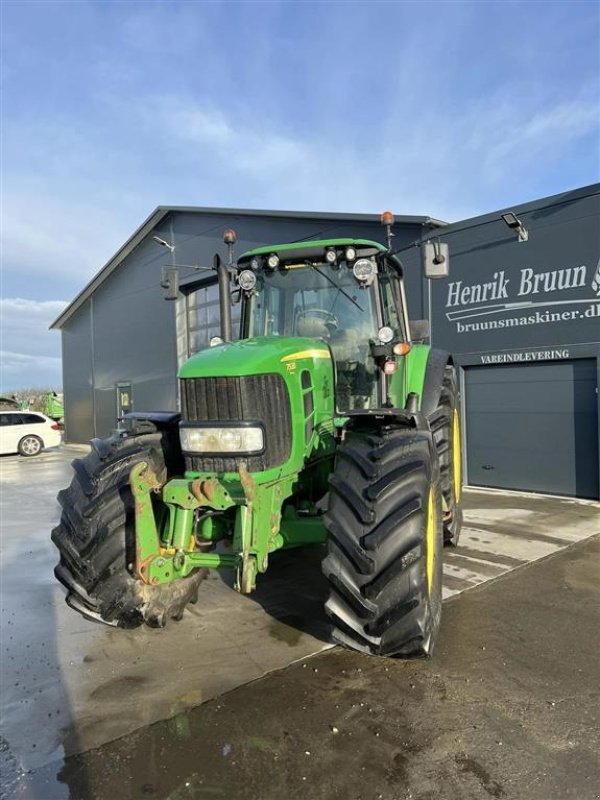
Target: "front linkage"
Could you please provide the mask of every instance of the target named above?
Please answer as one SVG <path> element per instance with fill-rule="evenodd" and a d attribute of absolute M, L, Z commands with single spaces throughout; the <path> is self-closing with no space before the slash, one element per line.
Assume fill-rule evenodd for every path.
<path fill-rule="evenodd" d="M 129 481 L 135 504 L 136 574 L 144 583 L 155 586 L 185 577 L 197 568 L 234 568 L 236 572 L 235 588 L 242 593 L 250 593 L 255 587 L 257 573 L 267 571 L 269 553 L 282 548 L 326 541 L 326 532 L 315 509 L 307 509 L 305 516 L 300 516 L 291 508 L 282 516 L 282 504 L 292 493 L 297 476 L 289 476 L 267 484 L 257 483 L 250 475 L 243 460 L 239 466 L 237 479 L 230 481 L 212 476 L 171 480 L 162 486 L 147 463 L 142 461 L 132 469 Z M 219 540 L 231 540 L 232 553 L 204 552 Z M 232 535 L 221 513 L 237 506 Z M 159 495 L 163 504 L 157 505 L 153 500 L 153 495 Z"/>

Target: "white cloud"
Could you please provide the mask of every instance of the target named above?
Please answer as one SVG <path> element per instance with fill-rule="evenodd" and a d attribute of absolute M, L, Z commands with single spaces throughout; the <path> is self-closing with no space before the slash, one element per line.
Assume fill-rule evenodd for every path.
<path fill-rule="evenodd" d="M 2 347 L 0 354 L 0 362 L 2 374 L 2 391 L 19 388 L 23 386 L 59 386 L 61 382 L 60 334 L 47 330 L 49 326 L 68 304 L 64 301 L 37 301 L 20 297 L 0 299 L 0 339 Z"/>
<path fill-rule="evenodd" d="M 68 303 L 63 300 L 56 300 L 38 301 L 20 297 L 0 299 L 0 308 L 1 330 L 3 346 L 10 350 L 28 353 L 40 353 L 50 355 L 60 347 L 59 335 L 55 332 L 49 332 L 48 327 L 64 309 Z"/>
<path fill-rule="evenodd" d="M 511 178 L 521 182 L 525 175 L 529 177 L 549 169 L 558 161 L 572 143 L 598 130 L 599 120 L 597 103 L 591 98 L 583 96 L 532 111 L 526 104 L 520 104 L 498 98 L 491 108 L 482 107 L 478 110 L 476 123 L 465 139 L 464 150 L 468 154 L 478 155 L 484 184 L 496 185 Z M 592 181 L 597 176 L 590 176 Z"/>
<path fill-rule="evenodd" d="M 230 111 L 186 94 L 140 94 L 126 106 L 115 97 L 101 100 L 111 118 L 128 119 L 128 131 L 136 130 L 145 148 L 131 151 L 117 140 L 104 141 L 101 127 L 88 137 L 83 128 L 75 134 L 68 119 L 38 120 L 11 131 L 12 150 L 19 141 L 30 159 L 7 169 L 3 201 L 3 271 L 14 293 L 35 277 L 42 297 L 57 278 L 60 291 L 74 296 L 114 253 L 155 205 L 163 203 L 371 212 L 390 206 L 398 213 L 425 214 L 452 221 L 535 197 L 522 186 L 539 184 L 579 140 L 598 128 L 597 107 L 589 87 L 574 97 L 549 103 L 545 98 L 512 95 L 507 89 L 464 104 L 452 114 L 434 99 L 427 103 L 418 95 L 397 96 L 376 120 L 342 119 L 334 136 L 326 133 L 316 120 L 296 129 L 252 108 Z"/>
<path fill-rule="evenodd" d="M 61 361 L 60 357 L 39 356 L 0 350 L 0 393 L 4 395 L 23 388 L 50 388 L 57 389 L 62 386 L 62 374 Z"/>
<path fill-rule="evenodd" d="M 4 315 L 13 313 L 20 314 L 26 313 L 37 316 L 58 313 L 63 309 L 67 302 L 63 300 L 54 300 L 40 301 L 18 297 L 13 298 L 0 298 L 0 309 Z"/>
<path fill-rule="evenodd" d="M 437 111 L 434 105 L 424 105 L 417 113 L 409 108 L 381 120 L 386 129 L 385 144 L 380 147 L 357 140 L 344 121 L 335 140 L 316 135 L 308 124 L 302 131 L 289 132 L 252 118 L 233 118 L 217 108 L 180 96 L 157 96 L 140 111 L 145 127 L 151 124 L 165 140 L 165 150 L 176 164 L 185 162 L 189 180 L 201 187 L 208 182 L 219 195 L 219 203 L 239 206 L 371 212 L 391 205 L 399 213 L 427 214 L 452 221 L 501 207 L 507 193 L 516 201 L 515 188 L 522 187 L 524 177 L 534 182 L 559 163 L 572 144 L 598 129 L 597 106 L 590 93 L 569 100 L 545 105 L 539 100 L 534 111 L 527 99 L 496 93 L 464 107 L 453 116 Z"/>
<path fill-rule="evenodd" d="M 120 220 L 115 210 L 108 203 L 102 208 L 83 200 L 78 191 L 72 190 L 68 199 L 59 195 L 48 195 L 42 182 L 38 185 L 34 180 L 28 188 L 4 192 L 3 226 L 4 230 L 3 259 L 5 274 L 36 276 L 51 279 L 53 275 L 70 278 L 79 289 L 94 275 L 133 230 Z"/>
<path fill-rule="evenodd" d="M 8 373 L 19 374 L 25 369 L 29 370 L 37 368 L 56 370 L 60 370 L 61 362 L 60 357 L 37 356 L 1 350 L 0 355 L 3 370 Z M 30 373 L 30 384 L 33 385 L 37 382 L 34 374 Z"/>

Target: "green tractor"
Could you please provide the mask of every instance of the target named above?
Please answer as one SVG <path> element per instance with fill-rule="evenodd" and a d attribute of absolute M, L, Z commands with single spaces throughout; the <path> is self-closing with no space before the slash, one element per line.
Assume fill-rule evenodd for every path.
<path fill-rule="evenodd" d="M 44 395 L 44 414 L 54 420 L 64 427 L 64 407 L 63 394 L 55 391 L 50 391 Z"/>
<path fill-rule="evenodd" d="M 222 335 L 183 364 L 179 372 L 181 413 L 131 413 L 124 433 L 93 441 L 90 454 L 74 461 L 73 483 L 59 494 L 63 517 L 51 535 L 61 555 L 54 573 L 68 590 L 67 603 L 86 617 L 120 627 L 164 626 L 169 618 L 182 619 L 186 605 L 197 601 L 199 584 L 211 567 L 235 569 L 237 591 L 250 593 L 276 550 L 314 544 L 324 547 L 322 569 L 330 587 L 326 607 L 334 641 L 365 653 L 386 656 L 428 655 L 432 652 L 441 617 L 443 544 L 457 544 L 461 526 L 461 455 L 457 377 L 448 354 L 417 342 L 427 335 L 423 321 L 409 323 L 401 262 L 390 246 L 392 217 L 387 214 L 388 246 L 359 238 L 306 241 L 254 249 L 232 262 L 233 231 L 225 232 L 230 254 L 228 266 L 218 260 Z M 447 275 L 447 247 L 431 242 L 422 244 L 426 276 Z M 241 302 L 241 338 L 231 342 L 231 297 Z"/>

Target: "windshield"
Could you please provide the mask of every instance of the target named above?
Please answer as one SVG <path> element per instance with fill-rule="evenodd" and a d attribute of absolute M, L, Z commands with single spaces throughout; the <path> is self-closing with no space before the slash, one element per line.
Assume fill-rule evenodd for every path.
<path fill-rule="evenodd" d="M 294 266 L 270 271 L 264 270 L 259 273 L 256 291 L 249 299 L 246 318 L 246 335 L 250 337 L 263 336 L 298 336 L 324 339 L 331 347 L 336 366 L 336 397 L 339 410 L 376 407 L 376 368 L 370 354 L 369 340 L 376 338 L 379 325 L 374 290 L 362 288 L 348 265 L 343 262 L 335 267 L 328 264 Z"/>
<path fill-rule="evenodd" d="M 372 305 L 372 297 L 370 292 L 361 288 L 352 271 L 343 265 L 334 269 L 329 265 L 321 264 L 316 267 L 306 266 L 261 272 L 258 276 L 257 292 L 251 297 L 248 336 L 314 336 L 328 338 L 335 329 L 361 326 L 367 339 L 377 334 L 377 317 Z M 314 329 L 316 333 L 303 332 L 309 328 Z M 320 325 L 312 320 L 317 318 L 323 321 Z"/>

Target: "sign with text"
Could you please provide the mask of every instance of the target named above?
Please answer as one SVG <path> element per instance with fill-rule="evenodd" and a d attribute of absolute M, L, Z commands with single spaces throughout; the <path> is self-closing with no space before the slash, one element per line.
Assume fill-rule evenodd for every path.
<path fill-rule="evenodd" d="M 483 241 L 480 232 L 478 246 L 468 247 L 472 228 L 447 232 L 451 252 L 449 278 L 432 286 L 433 344 L 457 353 L 535 348 L 538 353 L 558 351 L 563 345 L 600 342 L 600 215 L 591 213 L 574 214 L 570 204 L 564 222 L 560 219 L 561 211 L 556 211 L 552 224 L 536 229 L 532 225 L 528 242 L 521 243 L 505 238 L 490 242 Z M 598 207 L 596 196 L 583 198 L 572 205 L 583 205 L 592 199 Z M 498 228 L 491 222 L 486 228 L 497 234 Z M 536 360 L 550 359 L 541 354 Z"/>
<path fill-rule="evenodd" d="M 480 356 L 481 364 L 500 364 L 527 363 L 533 361 L 566 360 L 570 358 L 570 351 L 567 347 L 561 349 L 543 350 L 519 352 L 512 352 L 493 354 L 483 354 Z"/>

